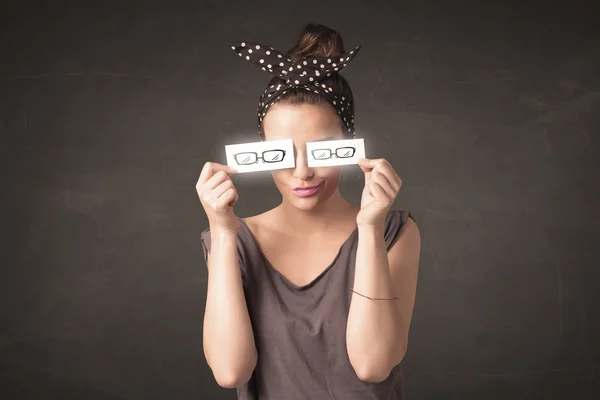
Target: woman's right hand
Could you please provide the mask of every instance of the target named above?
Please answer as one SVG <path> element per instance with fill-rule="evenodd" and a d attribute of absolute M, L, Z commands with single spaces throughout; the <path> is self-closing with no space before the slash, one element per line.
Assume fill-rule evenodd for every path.
<path fill-rule="evenodd" d="M 237 191 L 229 175 L 236 172 L 234 168 L 224 165 L 212 162 L 206 162 L 202 170 L 196 188 L 200 201 L 207 215 L 211 229 L 215 229 L 226 231 L 237 232 L 239 226 L 239 222 L 233 211 L 233 208 L 238 199 Z"/>

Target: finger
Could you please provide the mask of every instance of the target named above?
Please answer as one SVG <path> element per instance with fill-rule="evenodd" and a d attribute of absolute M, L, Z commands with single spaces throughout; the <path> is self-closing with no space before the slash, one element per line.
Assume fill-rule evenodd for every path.
<path fill-rule="evenodd" d="M 223 171 L 229 174 L 238 172 L 235 169 L 229 166 L 221 164 L 210 162 L 206 162 L 202 170 L 197 184 L 202 185 L 206 183 L 215 173 L 219 171 Z"/>
<path fill-rule="evenodd" d="M 380 184 L 374 181 L 370 184 L 371 188 L 371 192 L 373 197 L 378 200 L 383 201 L 387 201 L 389 200 L 385 191 L 381 186 Z"/>
<path fill-rule="evenodd" d="M 203 188 L 203 189 L 207 190 L 211 190 L 217 187 L 218 185 L 227 180 L 230 180 L 229 176 L 225 171 L 221 170 L 218 170 L 210 179 L 204 183 Z"/>
<path fill-rule="evenodd" d="M 206 194 L 205 195 L 205 202 L 208 206 L 217 210 L 221 210 L 226 209 L 229 203 L 236 199 L 236 195 L 235 197 L 236 192 L 235 187 L 231 184 L 229 184 L 225 181 L 214 189 Z M 234 192 L 233 196 L 230 192 Z"/>
<path fill-rule="evenodd" d="M 372 171 L 373 167 L 370 164 L 368 159 L 364 159 L 364 158 L 359 160 L 359 164 L 358 164 L 362 171 L 365 173 Z"/>
<path fill-rule="evenodd" d="M 224 208 L 227 206 L 234 206 L 237 201 L 238 197 L 237 192 L 232 188 L 230 188 L 225 191 L 217 200 L 217 204 L 219 208 Z"/>
<path fill-rule="evenodd" d="M 229 203 L 233 208 L 237 202 L 239 198 L 239 196 L 236 189 L 235 191 L 234 189 L 234 199 Z"/>
<path fill-rule="evenodd" d="M 371 169 L 374 168 L 377 164 L 383 161 L 385 161 L 385 159 L 374 159 L 363 158 L 359 159 L 359 164 L 362 168 L 363 167 Z"/>
<path fill-rule="evenodd" d="M 399 191 L 402 184 L 402 181 L 393 167 L 388 161 L 384 159 L 383 161 L 379 163 L 374 167 L 374 171 L 380 172 L 384 174 L 392 186 L 395 190 Z"/>
<path fill-rule="evenodd" d="M 378 174 L 384 176 L 389 183 L 392 189 L 397 192 L 400 190 L 402 183 L 401 179 L 399 177 L 391 167 L 382 166 L 378 167 L 373 170 L 373 174 Z"/>
<path fill-rule="evenodd" d="M 362 171 L 366 173 L 371 171 L 372 169 L 373 168 L 369 168 L 364 166 L 360 164 L 359 163 L 359 167 L 360 167 Z"/>
<path fill-rule="evenodd" d="M 371 175 L 372 171 L 371 169 L 366 169 L 362 167 L 361 168 L 364 174 L 365 178 L 365 182 L 369 182 L 370 180 Z"/>
<path fill-rule="evenodd" d="M 210 162 L 206 162 L 203 167 L 201 172 L 199 178 L 197 185 L 202 185 L 214 174 L 215 170 L 215 163 Z"/>
<path fill-rule="evenodd" d="M 218 199 L 223 194 L 230 189 L 234 189 L 235 190 L 233 183 L 230 179 L 227 179 L 219 184 L 212 190 L 211 195 Z"/>
<path fill-rule="evenodd" d="M 365 181 L 368 183 L 370 180 L 370 175 L 373 170 L 374 166 L 371 166 L 371 160 L 365 158 L 361 158 L 360 160 L 359 158 L 359 166 L 365 175 Z"/>
<path fill-rule="evenodd" d="M 380 185 L 384 190 L 386 192 L 387 196 L 394 199 L 397 193 L 394 188 L 393 185 L 386 176 L 385 174 L 380 171 L 373 171 L 371 180 L 376 183 Z"/>

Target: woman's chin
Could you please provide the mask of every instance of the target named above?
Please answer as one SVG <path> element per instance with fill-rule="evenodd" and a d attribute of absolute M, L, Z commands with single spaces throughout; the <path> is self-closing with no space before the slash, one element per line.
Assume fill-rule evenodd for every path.
<path fill-rule="evenodd" d="M 309 211 L 314 209 L 319 206 L 322 200 L 318 194 L 311 196 L 306 197 L 298 196 L 295 192 L 291 191 L 285 198 L 285 202 L 290 206 L 296 209 L 305 211 Z"/>
<path fill-rule="evenodd" d="M 313 211 L 317 209 L 321 208 L 329 201 L 331 196 L 324 196 L 325 193 L 319 193 L 313 196 L 306 197 L 302 197 L 298 196 L 294 193 L 291 193 L 293 197 L 290 199 L 290 203 L 297 209 L 304 211 Z"/>
<path fill-rule="evenodd" d="M 305 211 L 309 211 L 314 209 L 318 207 L 320 204 L 319 198 L 317 196 L 313 197 L 302 198 L 298 197 L 293 200 L 292 204 L 293 204 L 295 208 Z"/>

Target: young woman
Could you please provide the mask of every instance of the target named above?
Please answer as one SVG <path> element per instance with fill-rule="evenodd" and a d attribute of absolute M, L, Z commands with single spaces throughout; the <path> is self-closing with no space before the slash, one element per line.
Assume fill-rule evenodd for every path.
<path fill-rule="evenodd" d="M 360 206 L 351 205 L 338 191 L 342 167 L 307 167 L 306 142 L 348 138 L 354 135 L 353 96 L 347 81 L 338 73 L 356 54 L 358 48 L 346 54 L 340 34 L 325 26 L 308 24 L 302 32 L 299 42 L 285 55 L 268 46 L 243 41 L 231 46 L 239 55 L 275 75 L 260 98 L 258 110 L 260 135 L 263 140 L 293 139 L 296 167 L 271 172 L 282 197 L 281 205 L 259 215 L 240 220 L 233 211 L 238 195 L 229 175 L 235 171 L 227 166 L 210 162 L 205 165 L 195 186 L 211 226 L 201 236 L 208 272 L 208 289 L 203 331 L 204 354 L 216 380 L 222 387 L 237 388 L 239 399 L 345 399 L 402 399 L 403 389 L 402 360 L 406 351 L 415 296 L 420 249 L 420 233 L 409 212 L 390 209 L 403 183 L 386 159 L 364 159 L 359 163 L 366 177 Z"/>

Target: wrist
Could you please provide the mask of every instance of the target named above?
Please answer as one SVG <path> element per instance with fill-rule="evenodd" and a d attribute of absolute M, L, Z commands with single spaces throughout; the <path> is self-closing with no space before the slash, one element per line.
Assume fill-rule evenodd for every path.
<path fill-rule="evenodd" d="M 359 218 L 357 218 L 357 225 L 360 230 L 361 228 L 368 229 L 383 229 L 385 225 L 385 215 L 381 216 L 378 216 L 372 219 L 366 220 Z"/>
<path fill-rule="evenodd" d="M 226 227 L 215 225 L 209 225 L 210 229 L 211 235 L 214 238 L 219 238 L 223 239 L 232 238 L 237 238 L 239 227 L 232 227 L 228 226 Z"/>
<path fill-rule="evenodd" d="M 369 223 L 358 223 L 357 225 L 359 233 L 360 234 L 364 235 L 365 234 L 372 234 L 376 235 L 383 234 L 385 227 L 384 221 L 379 221 L 381 222 Z"/>

